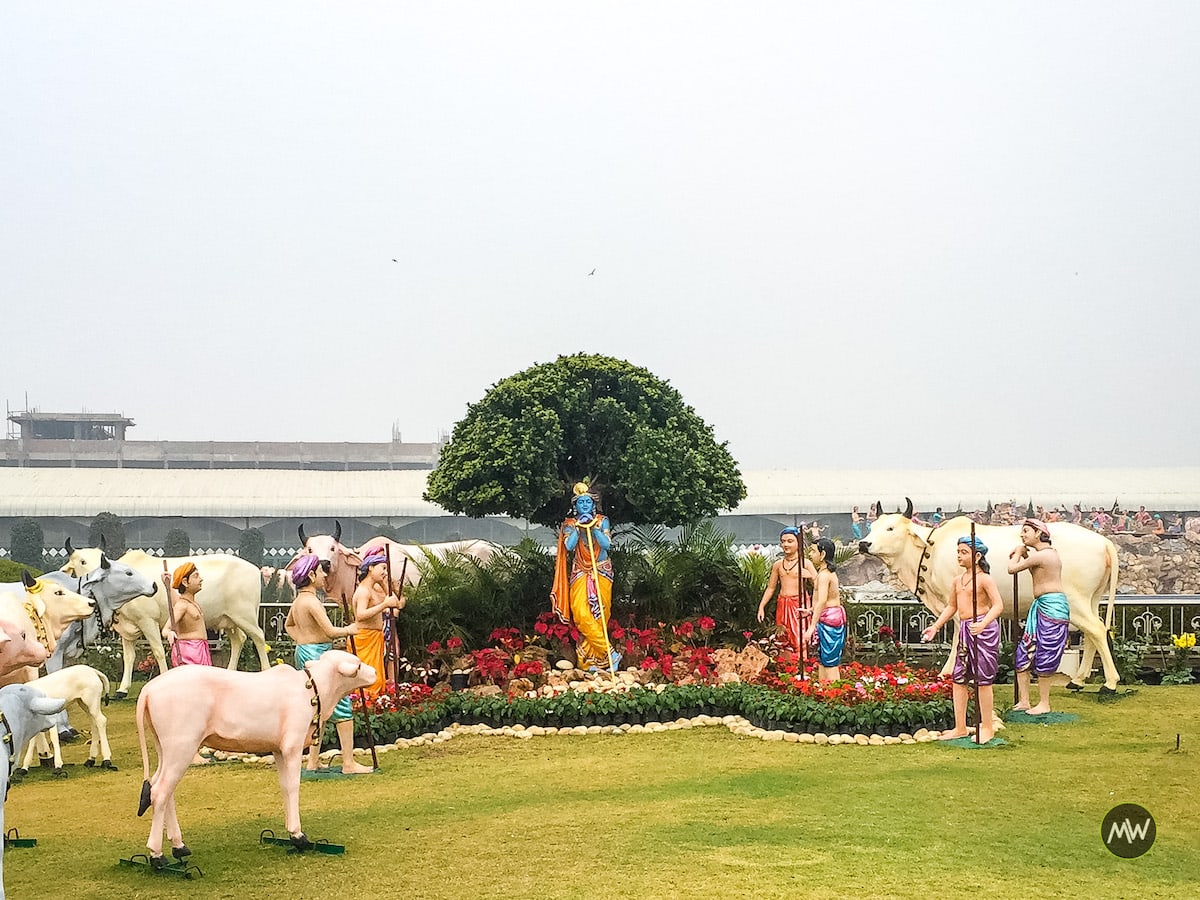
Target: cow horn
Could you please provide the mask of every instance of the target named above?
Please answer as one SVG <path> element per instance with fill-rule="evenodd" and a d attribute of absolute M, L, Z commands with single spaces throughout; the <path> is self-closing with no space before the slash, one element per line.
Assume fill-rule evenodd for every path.
<path fill-rule="evenodd" d="M 334 538 L 336 542 L 340 542 L 342 532 L 342 528 L 339 521 L 335 519 L 335 527 Z"/>
<path fill-rule="evenodd" d="M 883 507 L 882 502 L 877 500 L 875 504 L 876 514 L 881 516 L 883 513 Z"/>
<path fill-rule="evenodd" d="M 906 497 L 906 509 L 904 515 L 905 518 L 911 519 L 913 515 L 913 502 L 910 498 Z"/>
<path fill-rule="evenodd" d="M 68 535 L 65 540 L 64 548 L 67 554 L 70 555 L 74 552 L 73 549 L 70 537 Z"/>
<path fill-rule="evenodd" d="M 23 569 L 22 572 L 22 582 L 25 588 L 28 589 L 35 587 L 36 581 L 34 577 L 28 571 Z"/>
<path fill-rule="evenodd" d="M 106 570 L 110 568 L 111 564 L 105 553 L 102 553 L 100 560 L 100 568 Z"/>
<path fill-rule="evenodd" d="M 304 528 L 303 523 L 300 523 L 298 527 L 298 535 L 302 545 L 303 546 L 307 544 L 307 539 Z"/>
<path fill-rule="evenodd" d="M 105 535 L 102 532 L 99 537 L 99 544 L 102 550 L 102 551 L 106 550 L 106 546 L 107 544 Z"/>

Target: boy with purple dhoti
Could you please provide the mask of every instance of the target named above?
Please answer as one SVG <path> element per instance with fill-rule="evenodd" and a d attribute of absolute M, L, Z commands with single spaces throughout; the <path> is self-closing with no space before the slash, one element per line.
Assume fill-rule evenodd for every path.
<path fill-rule="evenodd" d="M 987 743 L 994 735 L 994 685 L 999 665 L 1000 635 L 999 617 L 1003 612 L 1003 603 L 986 559 L 988 548 L 981 539 L 964 536 L 958 539 L 957 556 L 958 564 L 966 571 L 954 580 L 949 603 L 935 622 L 922 632 L 922 640 L 928 642 L 957 613 L 959 624 L 958 646 L 952 673 L 955 728 L 942 734 L 939 739 L 946 740 L 968 736 L 966 713 L 970 687 L 977 684 L 980 721 L 978 742 Z"/>
<path fill-rule="evenodd" d="M 1021 528 L 1021 544 L 1010 553 L 1008 568 L 1010 575 L 1029 570 L 1032 579 L 1034 599 L 1029 611 L 1022 636 L 1016 643 L 1015 655 L 1019 696 L 1013 709 L 1026 711 L 1031 715 L 1040 715 L 1050 711 L 1051 679 L 1058 671 L 1068 638 L 1069 622 L 1069 602 L 1062 588 L 1060 556 L 1052 546 L 1049 526 L 1040 520 L 1026 517 Z M 1039 703 L 1030 708 L 1030 668 L 1038 675 Z"/>

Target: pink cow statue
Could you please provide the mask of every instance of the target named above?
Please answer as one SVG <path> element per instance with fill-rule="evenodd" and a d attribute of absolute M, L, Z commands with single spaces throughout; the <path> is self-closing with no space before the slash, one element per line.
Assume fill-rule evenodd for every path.
<path fill-rule="evenodd" d="M 340 698 L 375 681 L 376 671 L 344 651 L 330 650 L 302 671 L 280 665 L 263 672 L 245 672 L 205 666 L 180 666 L 151 680 L 138 696 L 136 719 L 145 778 L 138 807 L 139 817 L 153 805 L 153 819 L 147 844 L 152 867 L 160 869 L 168 865 L 161 852 L 164 827 L 175 859 L 182 860 L 191 853 L 183 841 L 175 811 L 174 791 L 201 745 L 223 751 L 273 754 L 284 804 L 286 828 L 298 850 L 313 846 L 301 829 L 299 798 L 301 759 L 310 743 L 319 740 L 325 722 Z M 145 727 L 152 729 L 159 763 L 150 776 Z"/>
<path fill-rule="evenodd" d="M 40 667 L 47 659 L 49 654 L 45 647 L 35 639 L 22 627 L 8 620 L 0 620 L 0 677 L 10 674 L 26 667 Z"/>

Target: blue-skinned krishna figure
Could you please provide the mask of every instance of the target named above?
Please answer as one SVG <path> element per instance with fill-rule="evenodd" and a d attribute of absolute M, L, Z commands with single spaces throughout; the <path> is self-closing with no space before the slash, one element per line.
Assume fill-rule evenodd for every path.
<path fill-rule="evenodd" d="M 559 532 L 555 576 L 550 602 L 562 621 L 573 623 L 580 635 L 577 647 L 578 666 L 583 669 L 616 671 L 621 658 L 608 641 L 608 622 L 610 617 L 613 573 L 609 552 L 611 541 L 610 523 L 599 507 L 598 496 L 590 491 L 586 483 L 575 484 L 572 507 Z"/>

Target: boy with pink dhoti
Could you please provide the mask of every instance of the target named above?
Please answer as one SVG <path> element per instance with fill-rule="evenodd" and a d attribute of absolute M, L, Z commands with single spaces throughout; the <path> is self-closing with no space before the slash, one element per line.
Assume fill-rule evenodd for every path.
<path fill-rule="evenodd" d="M 177 567 L 173 574 L 167 591 L 171 614 L 162 630 L 163 637 L 167 640 L 173 665 L 212 665 L 203 613 L 196 599 L 196 595 L 202 588 L 203 580 L 194 563 L 188 561 Z"/>

